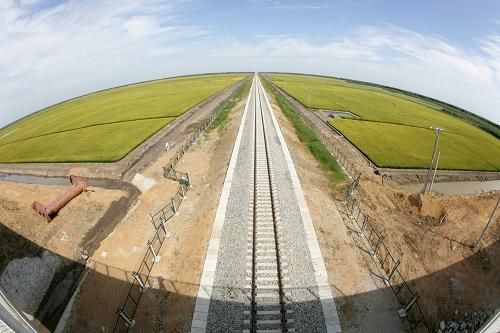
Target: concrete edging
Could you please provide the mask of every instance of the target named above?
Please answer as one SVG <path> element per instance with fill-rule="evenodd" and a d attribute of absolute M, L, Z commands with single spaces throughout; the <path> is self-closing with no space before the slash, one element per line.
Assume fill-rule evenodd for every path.
<path fill-rule="evenodd" d="M 243 130 L 247 114 L 251 93 L 254 88 L 255 80 L 250 90 L 234 146 L 232 152 L 231 157 L 225 178 L 212 230 L 199 288 L 191 327 L 191 332 L 205 332 L 207 324 L 210 300 L 212 296 L 219 250 L 221 240 L 223 224 L 224 224 L 227 206 L 234 175 L 237 160 L 243 134 Z"/>

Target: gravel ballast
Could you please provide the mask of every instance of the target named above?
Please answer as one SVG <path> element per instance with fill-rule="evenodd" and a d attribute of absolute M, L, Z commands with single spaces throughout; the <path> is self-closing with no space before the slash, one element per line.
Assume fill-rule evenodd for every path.
<path fill-rule="evenodd" d="M 246 232 L 253 222 L 253 167 L 253 127 L 255 112 L 254 97 L 250 96 L 248 113 L 244 121 L 243 133 L 230 192 L 219 249 L 212 296 L 209 307 L 206 331 L 215 332 L 240 331 L 247 328 L 244 324 L 245 315 L 244 311 L 248 310 L 249 294 L 245 287 L 249 285 L 246 280 L 247 272 L 249 240 Z M 327 332 L 323 311 L 310 252 L 304 229 L 301 212 L 288 166 L 286 161 L 281 142 L 263 97 L 262 102 L 257 105 L 263 107 L 269 153 L 272 157 L 272 166 L 274 170 L 273 184 L 276 188 L 277 196 L 276 200 L 277 209 L 281 215 L 283 251 L 286 258 L 288 271 L 285 291 L 288 300 L 287 308 L 292 310 L 293 324 L 288 328 L 294 328 L 296 332 Z"/>

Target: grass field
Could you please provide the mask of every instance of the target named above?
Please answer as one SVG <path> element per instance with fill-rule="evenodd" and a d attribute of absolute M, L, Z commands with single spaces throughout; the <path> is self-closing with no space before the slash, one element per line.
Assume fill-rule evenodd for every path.
<path fill-rule="evenodd" d="M 119 160 L 163 127 L 194 106 L 232 84 L 244 78 L 246 74 L 214 74 L 167 79 L 114 88 L 80 97 L 52 106 L 14 123 L 0 130 L 0 163 L 23 162 L 75 162 L 80 161 L 111 162 Z"/>
<path fill-rule="evenodd" d="M 440 111 L 440 106 L 429 101 L 376 87 L 351 83 L 340 79 L 290 74 L 271 74 L 271 81 L 310 108 L 347 111 L 356 114 L 361 119 L 330 119 L 330 124 L 336 128 L 379 167 L 410 168 L 424 168 L 428 165 L 435 137 L 431 126 L 446 128 L 441 136 L 440 145 L 441 156 L 439 164 L 440 169 L 500 171 L 500 141 L 492 135 L 460 119 Z"/>

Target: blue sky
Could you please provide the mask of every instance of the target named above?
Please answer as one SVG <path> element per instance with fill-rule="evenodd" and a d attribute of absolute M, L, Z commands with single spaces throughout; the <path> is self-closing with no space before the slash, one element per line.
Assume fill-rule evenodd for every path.
<path fill-rule="evenodd" d="M 239 1 L 159 0 L 92 0 L 82 1 L 0 0 L 0 127 L 25 115 L 57 102 L 86 93 L 122 84 L 174 75 L 222 71 L 281 71 L 304 72 L 340 76 L 385 84 L 417 92 L 455 104 L 496 122 L 500 123 L 500 1 L 401 1 L 363 0 L 299 1 L 246 0 Z"/>

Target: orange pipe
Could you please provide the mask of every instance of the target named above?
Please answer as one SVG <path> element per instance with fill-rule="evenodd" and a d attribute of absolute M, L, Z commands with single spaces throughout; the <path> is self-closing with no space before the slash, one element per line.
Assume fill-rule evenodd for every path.
<path fill-rule="evenodd" d="M 48 222 L 51 222 L 54 217 L 56 216 L 60 209 L 61 209 L 73 199 L 83 192 L 85 192 L 87 188 L 87 177 L 83 177 L 71 175 L 70 177 L 70 181 L 72 185 L 68 190 L 48 204 L 49 205 L 44 205 L 37 201 L 33 202 L 32 207 L 35 211 L 41 215 L 45 216 Z"/>

